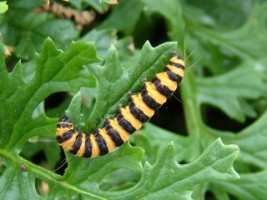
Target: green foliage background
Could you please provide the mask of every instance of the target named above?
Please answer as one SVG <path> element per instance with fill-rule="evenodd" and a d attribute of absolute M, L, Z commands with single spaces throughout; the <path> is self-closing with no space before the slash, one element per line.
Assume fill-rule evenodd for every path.
<path fill-rule="evenodd" d="M 36 13 L 32 11 L 45 2 L 30 0 L 26 1 L 8 0 L 7 4 L 0 2 L 0 30 L 2 37 L 0 55 L 0 199 L 163 199 L 216 199 L 220 200 L 239 199 L 265 199 L 267 195 L 267 111 L 267 75 L 267 26 L 267 2 L 258 0 L 235 1 L 205 0 L 201 1 L 193 0 L 140 0 L 136 1 L 120 0 L 118 5 L 110 5 L 94 0 L 73 0 L 59 3 L 78 10 L 93 9 L 96 13 L 96 18 L 93 23 L 78 30 L 71 19 L 60 18 L 49 12 Z M 55 129 L 58 118 L 65 113 L 69 115 L 78 127 L 85 131 L 91 131 L 102 125 L 105 118 L 113 115 L 119 105 L 127 103 L 128 94 L 139 90 L 144 79 L 150 80 L 155 74 L 163 69 L 169 58 L 169 53 L 172 49 L 177 51 L 186 59 L 186 73 L 179 90 L 152 120 L 153 124 L 149 122 L 126 143 L 115 151 L 105 156 L 92 159 L 84 159 L 62 152 L 55 140 Z M 12 46 L 14 50 L 10 56 L 6 56 L 4 51 L 7 46 Z"/>

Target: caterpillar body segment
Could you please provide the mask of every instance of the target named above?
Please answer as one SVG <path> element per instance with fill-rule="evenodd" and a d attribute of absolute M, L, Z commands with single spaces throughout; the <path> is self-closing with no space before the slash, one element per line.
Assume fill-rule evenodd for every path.
<path fill-rule="evenodd" d="M 130 135 L 142 127 L 142 124 L 146 122 L 154 115 L 155 111 L 159 109 L 174 92 L 176 90 L 184 75 L 185 64 L 182 58 L 174 52 L 172 52 L 169 62 L 162 72 L 156 74 L 152 81 L 148 81 L 144 82 L 142 89 L 136 94 L 131 95 L 127 105 L 118 109 L 118 111 L 113 118 L 107 119 L 102 128 L 97 129 L 94 133 L 90 134 L 81 133 L 72 123 L 69 117 L 64 116 L 59 119 L 56 132 L 56 138 L 59 144 L 64 150 L 81 157 L 88 157 L 92 158 L 98 156 L 104 155 L 112 151 L 114 148 L 119 146 L 129 139 Z"/>

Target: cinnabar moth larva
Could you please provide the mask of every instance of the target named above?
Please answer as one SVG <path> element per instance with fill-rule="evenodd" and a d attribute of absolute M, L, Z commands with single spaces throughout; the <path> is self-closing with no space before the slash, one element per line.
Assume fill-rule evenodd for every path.
<path fill-rule="evenodd" d="M 149 81 L 144 82 L 143 86 L 139 93 L 131 95 L 128 104 L 124 107 L 119 108 L 117 113 L 113 118 L 107 119 L 103 127 L 98 129 L 92 134 L 88 134 L 82 133 L 74 127 L 69 117 L 65 116 L 60 118 L 57 125 L 56 138 L 59 144 L 64 150 L 81 157 L 91 157 L 91 158 L 109 153 L 116 147 L 120 146 L 126 141 L 127 141 L 132 133 L 141 128 L 142 124 L 146 122 L 154 115 L 155 111 L 159 109 L 174 92 L 176 90 L 184 75 L 185 68 L 185 64 L 182 58 L 176 53 L 172 51 L 171 57 L 163 72 L 157 73 L 151 82 Z"/>

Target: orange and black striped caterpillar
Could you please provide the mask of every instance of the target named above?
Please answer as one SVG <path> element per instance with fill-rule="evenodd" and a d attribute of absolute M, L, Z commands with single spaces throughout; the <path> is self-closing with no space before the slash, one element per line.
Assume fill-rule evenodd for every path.
<path fill-rule="evenodd" d="M 184 75 L 185 68 L 185 64 L 182 58 L 174 52 L 172 52 L 171 57 L 163 72 L 157 73 L 151 82 L 147 81 L 143 83 L 143 86 L 139 93 L 131 95 L 127 106 L 119 108 L 113 119 L 107 119 L 102 128 L 100 128 L 92 134 L 88 134 L 82 133 L 74 127 L 69 117 L 64 116 L 60 118 L 57 125 L 56 138 L 59 144 L 64 150 L 81 157 L 94 157 L 107 154 L 115 148 L 121 145 L 126 141 L 127 141 L 132 133 L 141 128 L 142 124 L 146 122 L 154 115 L 155 111 L 159 109 L 173 93 L 176 90 Z"/>

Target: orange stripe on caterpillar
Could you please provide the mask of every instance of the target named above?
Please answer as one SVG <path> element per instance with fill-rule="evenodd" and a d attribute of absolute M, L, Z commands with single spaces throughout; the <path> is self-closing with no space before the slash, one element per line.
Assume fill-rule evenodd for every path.
<path fill-rule="evenodd" d="M 152 81 L 148 81 L 144 82 L 142 89 L 136 94 L 131 95 L 127 105 L 124 107 L 119 108 L 118 113 L 111 119 L 106 120 L 106 121 L 102 128 L 97 129 L 94 133 L 90 134 L 81 133 L 79 130 L 74 127 L 69 117 L 65 116 L 60 118 L 57 125 L 56 137 L 59 144 L 65 150 L 80 157 L 94 157 L 107 154 L 113 150 L 114 148 L 119 146 L 129 139 L 130 135 L 134 133 L 137 130 L 141 128 L 142 124 L 149 120 L 154 115 L 155 111 L 159 109 L 173 93 L 176 90 L 184 75 L 185 64 L 182 58 L 174 52 L 172 52 L 169 62 L 162 72 L 156 74 Z"/>

